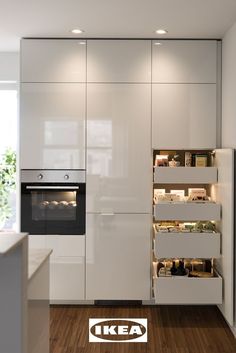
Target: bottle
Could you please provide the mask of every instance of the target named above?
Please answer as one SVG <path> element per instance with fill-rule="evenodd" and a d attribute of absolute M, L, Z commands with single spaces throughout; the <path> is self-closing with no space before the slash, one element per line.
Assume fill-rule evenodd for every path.
<path fill-rule="evenodd" d="M 175 275 L 178 276 L 185 276 L 186 274 L 186 269 L 184 267 L 184 263 L 183 261 L 179 261 L 179 265 L 178 267 Z"/>
<path fill-rule="evenodd" d="M 171 271 L 171 275 L 176 275 L 177 271 L 176 264 L 175 266 L 175 261 L 173 261 L 172 266 L 170 270 Z"/>

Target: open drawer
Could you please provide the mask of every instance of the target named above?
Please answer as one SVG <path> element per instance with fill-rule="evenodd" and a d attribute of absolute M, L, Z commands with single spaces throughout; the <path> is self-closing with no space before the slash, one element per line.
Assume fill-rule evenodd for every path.
<path fill-rule="evenodd" d="M 156 304 L 222 304 L 222 278 L 219 274 L 215 273 L 215 277 L 209 278 L 203 278 L 181 277 L 177 276 L 165 277 L 159 277 L 153 278 L 153 282 L 155 299 Z"/>
<path fill-rule="evenodd" d="M 157 203 L 154 207 L 154 216 L 156 220 L 177 220 L 190 221 L 194 220 L 196 221 L 201 220 L 199 221 L 214 220 L 221 220 L 221 208 L 219 204 L 213 203 L 190 203 L 186 202 L 180 203 L 172 203 Z"/>
<path fill-rule="evenodd" d="M 217 183 L 217 167 L 199 167 L 201 168 L 193 167 L 178 167 L 174 168 L 168 167 L 155 167 L 154 174 L 154 183 L 167 184 L 212 184 Z"/>
<path fill-rule="evenodd" d="M 186 233 L 164 233 L 155 231 L 155 240 L 154 251 L 156 258 L 220 258 L 220 233 L 192 233 L 194 232 Z"/>

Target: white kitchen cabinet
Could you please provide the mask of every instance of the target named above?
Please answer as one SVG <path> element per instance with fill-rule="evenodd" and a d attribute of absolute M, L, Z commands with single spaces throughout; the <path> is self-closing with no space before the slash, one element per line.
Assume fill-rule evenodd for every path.
<path fill-rule="evenodd" d="M 65 257 L 52 257 L 50 267 L 50 301 L 58 304 L 69 301 L 79 301 L 85 299 L 85 257 Z"/>
<path fill-rule="evenodd" d="M 87 214 L 86 265 L 86 299 L 97 300 L 150 300 L 150 235 L 151 215 L 138 214 L 134 215 L 130 214 L 117 214 L 113 215 L 103 214 Z"/>
<path fill-rule="evenodd" d="M 46 235 L 46 247 L 52 249 L 53 249 L 50 266 L 50 301 L 59 304 L 68 301 L 77 301 L 85 299 L 85 236 L 53 235 Z"/>
<path fill-rule="evenodd" d="M 88 84 L 87 93 L 87 179 L 86 184 L 87 202 L 86 206 L 87 212 L 151 213 L 151 206 L 152 190 L 151 186 L 152 176 L 151 137 L 151 87 L 147 84 Z"/>
<path fill-rule="evenodd" d="M 21 82 L 86 82 L 86 41 L 82 41 L 77 39 L 70 40 L 62 39 L 23 39 L 21 42 Z"/>
<path fill-rule="evenodd" d="M 80 257 L 85 256 L 85 236 L 83 235 L 46 235 L 46 248 L 53 249 L 52 257 Z"/>
<path fill-rule="evenodd" d="M 216 148 L 216 84 L 152 84 L 152 147 L 155 149 L 185 149 Z"/>
<path fill-rule="evenodd" d="M 151 82 L 151 41 L 147 40 L 87 40 L 87 78 L 88 82 L 129 82 L 146 83 Z"/>
<path fill-rule="evenodd" d="M 50 301 L 58 304 L 66 302 L 85 300 L 85 236 L 76 235 L 72 236 L 68 235 L 29 235 L 29 248 L 46 248 L 54 250 L 51 255 L 50 268 Z"/>
<path fill-rule="evenodd" d="M 154 40 L 152 43 L 152 82 L 159 83 L 216 83 L 217 77 L 217 41 L 213 40 Z M 161 44 L 156 45 L 157 42 Z"/>
<path fill-rule="evenodd" d="M 85 169 L 85 122 L 86 100 L 86 84 L 31 84 L 26 83 L 21 85 L 21 104 L 20 109 L 21 113 L 20 128 L 20 169 Z"/>

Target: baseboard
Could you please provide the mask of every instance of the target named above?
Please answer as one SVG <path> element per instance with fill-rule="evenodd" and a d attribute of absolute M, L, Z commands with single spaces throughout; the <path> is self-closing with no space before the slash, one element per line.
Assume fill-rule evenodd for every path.
<path fill-rule="evenodd" d="M 151 299 L 149 300 L 144 300 L 142 301 L 142 305 L 154 305 L 152 306 L 156 305 L 155 300 L 156 299 Z"/>
<path fill-rule="evenodd" d="M 50 305 L 94 305 L 94 301 L 92 300 L 50 300 Z"/>

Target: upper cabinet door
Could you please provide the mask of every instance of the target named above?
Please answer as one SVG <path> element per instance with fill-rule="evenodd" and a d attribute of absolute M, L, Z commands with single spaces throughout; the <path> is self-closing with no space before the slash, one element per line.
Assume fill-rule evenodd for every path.
<path fill-rule="evenodd" d="M 20 169 L 85 169 L 85 138 L 86 84 L 44 84 L 40 83 L 36 84 L 25 83 L 21 85 L 21 113 L 20 132 L 21 136 L 20 155 Z"/>
<path fill-rule="evenodd" d="M 86 82 L 86 42 L 80 40 L 42 39 L 26 39 L 21 41 L 21 82 Z"/>
<path fill-rule="evenodd" d="M 86 186 L 87 202 L 86 204 L 87 212 L 130 213 L 151 213 L 151 184 L 152 178 L 151 145 L 151 88 L 149 84 L 88 84 L 87 107 L 87 181 Z"/>
<path fill-rule="evenodd" d="M 156 83 L 216 83 L 217 61 L 217 41 L 211 40 L 171 40 L 161 41 L 152 41 L 152 81 Z"/>
<path fill-rule="evenodd" d="M 153 84 L 152 91 L 152 147 L 155 149 L 163 149 L 216 148 L 216 84 Z"/>
<path fill-rule="evenodd" d="M 151 82 L 151 41 L 147 40 L 88 40 L 87 45 L 87 76 L 88 82 L 131 82 L 144 83 Z"/>

